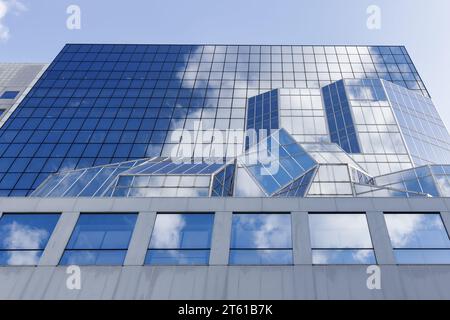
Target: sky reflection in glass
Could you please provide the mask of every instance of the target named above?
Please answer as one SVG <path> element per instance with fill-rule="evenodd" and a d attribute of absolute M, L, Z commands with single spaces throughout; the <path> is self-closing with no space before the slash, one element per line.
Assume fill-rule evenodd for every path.
<path fill-rule="evenodd" d="M 292 251 L 291 220 L 290 214 L 279 214 L 275 213 L 271 214 L 255 213 L 234 213 L 233 218 L 231 239 L 230 260 L 230 264 L 293 264 Z"/>
<path fill-rule="evenodd" d="M 59 214 L 11 214 L 5 213 L 0 219 L 0 265 L 37 265 L 51 235 L 56 225 L 59 218 Z"/>
<path fill-rule="evenodd" d="M 184 214 L 158 214 L 155 223 L 145 263 L 148 264 L 208 264 L 214 218 L 214 214 L 208 213 L 186 213 Z"/>

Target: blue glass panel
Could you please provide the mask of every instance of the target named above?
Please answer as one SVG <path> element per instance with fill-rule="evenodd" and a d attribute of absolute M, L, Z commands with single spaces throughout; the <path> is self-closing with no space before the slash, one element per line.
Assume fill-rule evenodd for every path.
<path fill-rule="evenodd" d="M 440 216 L 440 214 L 429 213 L 425 214 L 385 214 L 385 218 L 388 230 L 393 248 L 402 249 L 427 249 L 450 248 L 450 239 Z"/>
<path fill-rule="evenodd" d="M 15 99 L 19 93 L 19 91 L 5 91 L 0 97 L 0 99 Z"/>
<path fill-rule="evenodd" d="M 11 214 L 5 213 L 0 219 L 0 250 L 15 249 L 44 249 L 54 229 L 59 218 L 59 214 Z"/>
<path fill-rule="evenodd" d="M 209 258 L 210 250 L 148 250 L 145 260 L 145 264 L 158 265 L 207 265 L 209 262 Z"/>
<path fill-rule="evenodd" d="M 67 246 L 67 249 L 127 249 L 133 231 L 137 216 L 137 214 L 125 214 L 115 213 L 113 214 L 81 214 Z"/>
<path fill-rule="evenodd" d="M 279 122 L 278 115 L 279 111 L 278 100 L 278 90 L 273 90 L 268 92 L 252 97 L 248 99 L 247 118 L 246 129 L 249 130 L 251 129 L 256 131 L 257 136 L 256 139 L 256 143 L 258 143 L 260 138 L 259 137 L 260 130 L 266 130 L 266 134 L 268 135 L 270 131 L 279 128 Z M 247 150 L 251 147 L 252 143 L 247 140 L 245 148 Z"/>
<path fill-rule="evenodd" d="M 60 265 L 122 265 L 125 259 L 126 254 L 127 250 L 66 250 L 63 255 L 60 261 Z"/>
<path fill-rule="evenodd" d="M 393 251 L 398 264 L 407 264 L 411 265 L 418 264 L 450 264 L 450 250 L 444 250 L 440 249 L 436 250 L 429 250 L 423 249 L 419 250 L 397 249 Z"/>
<path fill-rule="evenodd" d="M 59 214 L 11 214 L 5 213 L 0 220 L 0 265 L 37 265 L 41 256 L 54 229 L 59 218 Z"/>
<path fill-rule="evenodd" d="M 350 106 L 346 94 L 343 79 L 323 88 L 322 89 L 324 105 L 328 122 L 328 125 L 330 133 L 331 141 L 341 146 L 342 149 L 349 153 L 360 153 L 361 150 L 357 139 L 353 139 L 351 133 L 356 131 L 351 114 Z"/>
<path fill-rule="evenodd" d="M 288 249 L 292 248 L 291 227 L 291 219 L 290 214 L 264 214 L 260 213 L 250 214 L 251 213 L 241 214 L 235 213 L 233 216 L 231 243 L 231 249 Z"/>
<path fill-rule="evenodd" d="M 312 252 L 313 264 L 371 264 L 369 265 L 376 264 L 375 254 L 373 250 L 313 250 Z"/>
<path fill-rule="evenodd" d="M 315 173 L 316 169 L 313 169 L 308 172 L 304 175 L 297 179 L 293 182 L 281 190 L 274 194 L 275 197 L 304 197 L 307 190 L 308 190 L 311 180 Z"/>
<path fill-rule="evenodd" d="M 289 265 L 293 264 L 293 259 L 292 250 L 236 250 L 232 249 L 230 252 L 229 263 L 232 265 Z"/>

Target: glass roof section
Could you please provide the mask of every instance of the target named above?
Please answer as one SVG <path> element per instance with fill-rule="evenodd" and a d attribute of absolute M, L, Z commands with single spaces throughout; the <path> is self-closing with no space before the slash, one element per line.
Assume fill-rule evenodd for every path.
<path fill-rule="evenodd" d="M 58 173 L 51 176 L 37 189 L 33 192 L 32 196 L 39 197 L 90 197 L 113 196 L 179 196 L 185 194 L 193 196 L 208 196 L 209 192 L 211 176 L 224 167 L 225 163 L 184 162 L 188 159 L 180 159 L 175 162 L 167 158 L 152 158 L 101 166 Z M 165 193 L 153 189 L 169 188 Z M 194 188 L 201 188 L 194 192 Z"/>

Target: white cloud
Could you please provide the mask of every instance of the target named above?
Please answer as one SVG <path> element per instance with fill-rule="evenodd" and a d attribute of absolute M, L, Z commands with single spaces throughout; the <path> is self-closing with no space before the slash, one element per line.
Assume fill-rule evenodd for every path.
<path fill-rule="evenodd" d="M 166 214 L 158 216 L 152 237 L 151 243 L 151 247 L 156 248 L 177 248 L 181 242 L 181 231 L 184 227 L 186 223 L 182 215 L 176 214 Z"/>
<path fill-rule="evenodd" d="M 11 13 L 16 14 L 16 15 L 23 11 L 27 9 L 25 5 L 21 2 L 17 0 L 0 0 L 0 41 L 7 41 L 10 37 L 10 31 L 9 27 L 6 26 L 4 21 L 7 15 Z"/>
<path fill-rule="evenodd" d="M 43 242 L 48 236 L 48 232 L 43 229 L 33 228 L 14 222 L 4 228 L 6 235 L 3 241 L 4 247 L 18 249 L 33 249 L 40 248 Z M 38 252 L 26 251 L 11 251 L 9 253 L 8 264 L 13 265 L 32 265 L 37 264 L 39 257 Z"/>

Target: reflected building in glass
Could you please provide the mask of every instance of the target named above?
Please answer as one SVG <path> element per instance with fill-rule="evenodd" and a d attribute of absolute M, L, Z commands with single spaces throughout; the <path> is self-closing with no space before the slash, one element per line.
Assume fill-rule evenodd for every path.
<path fill-rule="evenodd" d="M 47 67 L 36 67 L 26 90 L 12 86 L 15 67 L 0 65 L 0 106 L 11 104 L 0 122 L 0 281 L 7 281 L 0 288 L 0 297 L 31 296 L 29 288 L 19 286 L 45 273 L 48 283 L 38 297 L 73 297 L 59 289 L 65 266 L 79 265 L 90 281 L 79 297 L 99 297 L 97 287 L 105 288 L 104 298 L 196 299 L 289 298 L 449 298 L 450 223 L 450 137 L 413 62 L 404 46 L 207 45 L 67 44 Z M 367 266 L 380 265 L 387 280 L 380 291 L 370 291 L 366 285 Z M 422 289 L 427 281 L 434 284 Z"/>

